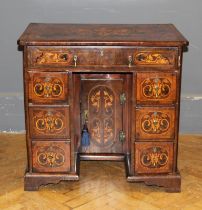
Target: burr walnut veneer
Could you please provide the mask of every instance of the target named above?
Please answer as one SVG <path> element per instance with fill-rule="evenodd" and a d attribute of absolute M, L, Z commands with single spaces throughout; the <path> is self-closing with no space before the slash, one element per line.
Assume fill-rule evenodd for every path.
<path fill-rule="evenodd" d="M 23 50 L 23 58 L 24 80 L 26 131 L 28 159 L 28 165 L 25 175 L 25 190 L 37 190 L 41 184 L 56 183 L 62 180 L 79 180 L 79 166 L 80 160 L 103 160 L 124 161 L 126 168 L 126 177 L 128 182 L 144 182 L 148 185 L 156 185 L 164 187 L 167 191 L 174 192 L 180 191 L 181 178 L 177 168 L 178 134 L 179 126 L 180 94 L 183 46 L 188 45 L 188 41 L 182 36 L 172 24 L 148 25 L 137 25 L 55 24 L 35 24 L 29 25 L 18 41 L 18 43 Z M 81 143 L 83 124 L 87 125 L 90 138 L 90 145 L 85 145 Z"/>

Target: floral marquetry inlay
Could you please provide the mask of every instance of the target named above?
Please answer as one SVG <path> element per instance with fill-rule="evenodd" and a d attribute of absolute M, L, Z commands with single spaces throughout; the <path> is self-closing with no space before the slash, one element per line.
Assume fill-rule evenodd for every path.
<path fill-rule="evenodd" d="M 96 92 L 92 93 L 91 97 L 90 98 L 90 102 L 92 106 L 96 109 L 96 112 L 99 112 L 100 108 L 100 103 L 101 91 L 99 90 Z"/>
<path fill-rule="evenodd" d="M 63 165 L 65 161 L 65 152 L 60 148 L 56 146 L 48 146 L 44 147 L 41 147 L 37 152 L 37 161 L 39 165 L 46 167 L 59 167 Z"/>
<path fill-rule="evenodd" d="M 64 117 L 61 113 L 57 112 L 58 113 L 46 112 L 39 112 L 34 118 L 35 126 L 38 131 L 44 133 L 56 133 L 60 132 L 63 128 L 63 124 Z"/>
<path fill-rule="evenodd" d="M 141 164 L 146 167 L 151 168 L 159 168 L 165 166 L 168 162 L 168 152 L 160 147 L 152 147 L 142 151 L 140 161 L 141 159 Z"/>
<path fill-rule="evenodd" d="M 141 85 L 143 94 L 146 97 L 152 99 L 159 99 L 168 97 L 168 96 L 170 93 L 171 88 L 171 84 L 169 80 L 165 78 L 149 78 L 145 80 L 144 80 Z"/>
<path fill-rule="evenodd" d="M 98 142 L 101 142 L 101 125 L 100 120 L 96 119 L 95 118 L 92 124 L 91 133 L 92 138 Z"/>
<path fill-rule="evenodd" d="M 68 62 L 69 61 L 69 57 L 67 53 L 61 52 L 56 52 L 50 51 L 52 52 L 46 51 L 48 52 L 38 50 L 34 52 L 35 63 L 38 64 L 58 64 L 56 63 L 64 64 Z"/>
<path fill-rule="evenodd" d="M 113 95 L 109 92 L 110 91 L 104 90 L 104 106 L 105 110 L 107 113 L 111 111 L 110 110 L 113 104 L 114 99 Z"/>
<path fill-rule="evenodd" d="M 159 134 L 163 133 L 168 130 L 168 129 L 170 126 L 170 119 L 168 115 L 164 113 L 160 112 L 151 112 L 143 116 L 143 118 L 141 120 L 141 126 L 144 132 L 151 134 Z"/>
<path fill-rule="evenodd" d="M 113 122 L 112 119 L 105 119 L 104 122 L 104 142 L 106 142 L 110 140 L 113 140 L 114 136 L 113 126 Z"/>
<path fill-rule="evenodd" d="M 115 104 L 115 99 L 113 91 L 108 87 L 106 86 L 97 86 L 90 91 L 88 102 L 89 110 L 89 119 L 91 119 L 90 129 L 90 133 L 93 141 L 98 145 L 107 145 L 111 143 L 115 137 L 115 132 L 114 128 L 115 124 L 114 120 Z"/>
<path fill-rule="evenodd" d="M 38 78 L 34 81 L 33 86 L 34 86 L 33 89 L 36 96 L 40 97 L 44 97 L 48 98 L 53 97 L 57 97 L 61 95 L 63 91 L 63 84 L 61 80 L 57 78 Z"/>
<path fill-rule="evenodd" d="M 149 64 L 150 65 L 169 65 L 170 63 L 168 58 L 163 55 L 159 53 L 153 52 L 155 53 L 151 52 L 142 52 L 135 55 L 135 62 L 138 64 L 145 65 Z"/>

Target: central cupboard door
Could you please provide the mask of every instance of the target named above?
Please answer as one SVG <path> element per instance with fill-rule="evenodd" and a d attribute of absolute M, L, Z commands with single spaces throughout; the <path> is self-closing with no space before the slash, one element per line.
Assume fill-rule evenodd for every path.
<path fill-rule="evenodd" d="M 86 122 L 90 136 L 90 144 L 87 148 L 81 147 L 81 152 L 86 153 L 123 153 L 123 142 L 125 141 L 124 137 L 123 124 L 123 112 L 124 102 L 126 99 L 124 91 L 124 75 L 118 74 L 82 74 L 81 77 L 81 129 Z"/>

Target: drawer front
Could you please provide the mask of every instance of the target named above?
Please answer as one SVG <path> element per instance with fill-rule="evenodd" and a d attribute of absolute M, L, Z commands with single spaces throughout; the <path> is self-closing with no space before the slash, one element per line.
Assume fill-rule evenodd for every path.
<path fill-rule="evenodd" d="M 158 104 L 171 104 L 176 102 L 176 82 L 177 78 L 175 73 L 166 73 L 150 72 L 152 73 L 146 72 L 148 73 L 140 72 L 142 73 L 137 73 L 136 88 L 136 93 L 137 103 L 140 104 L 140 103 L 147 104 L 153 103 Z"/>
<path fill-rule="evenodd" d="M 32 142 L 32 149 L 33 157 L 32 155 L 33 165 L 33 172 L 66 172 L 70 171 L 70 143 L 68 142 L 56 142 L 52 141 L 46 142 L 42 141 L 38 141 L 36 142 Z"/>
<path fill-rule="evenodd" d="M 32 67 L 71 67 L 94 66 L 117 66 L 129 67 L 129 65 L 132 65 L 133 59 L 132 57 L 134 52 L 134 48 L 120 48 L 122 47 L 117 48 L 111 47 L 107 48 L 99 47 L 88 48 L 88 47 L 77 48 L 73 47 L 64 48 L 54 47 L 56 48 L 38 47 L 30 47 L 28 55 L 29 55 L 29 61 L 28 65 Z"/>
<path fill-rule="evenodd" d="M 133 58 L 134 58 L 134 64 L 138 66 L 148 66 L 155 67 L 162 66 L 165 68 L 170 68 L 177 67 L 178 62 L 178 52 L 177 48 L 173 47 L 174 48 L 155 48 L 149 47 L 151 48 L 138 48 L 135 50 Z"/>
<path fill-rule="evenodd" d="M 70 127 L 69 120 L 69 107 L 65 108 L 61 108 L 53 107 L 55 108 L 45 107 L 31 107 L 29 108 L 30 132 L 30 136 L 31 138 L 40 139 L 42 138 L 47 139 L 53 138 L 55 139 L 59 139 L 63 138 L 68 139 L 70 138 L 70 130 L 69 125 Z"/>
<path fill-rule="evenodd" d="M 33 72 L 29 72 L 29 102 L 37 104 L 44 103 L 42 104 L 61 103 L 67 103 L 68 89 L 68 74 L 66 73 L 53 73 L 43 72 L 39 73 Z"/>
<path fill-rule="evenodd" d="M 136 109 L 136 139 L 139 140 L 146 140 L 150 139 L 150 140 L 154 139 L 155 140 L 174 139 L 175 135 L 175 108 L 169 108 L 171 107 L 163 108 L 156 108 L 150 107 L 152 108 L 140 108 Z"/>
<path fill-rule="evenodd" d="M 39 47 L 29 47 L 28 52 L 29 61 L 28 64 L 31 67 L 59 67 L 100 66 L 118 66 L 122 67 L 139 66 L 147 66 L 168 68 L 172 68 L 177 67 L 178 61 L 178 51 L 176 47 L 168 48 L 156 48 L 150 47 L 144 48 L 132 47 L 128 48 L 120 47 L 79 47 L 68 47 L 64 48 L 60 47 Z"/>
<path fill-rule="evenodd" d="M 144 174 L 151 173 L 149 174 L 156 173 L 168 173 L 172 172 L 173 162 L 173 143 L 169 142 L 163 142 L 143 143 L 137 142 L 139 143 L 135 143 L 135 172 L 140 174 Z"/>

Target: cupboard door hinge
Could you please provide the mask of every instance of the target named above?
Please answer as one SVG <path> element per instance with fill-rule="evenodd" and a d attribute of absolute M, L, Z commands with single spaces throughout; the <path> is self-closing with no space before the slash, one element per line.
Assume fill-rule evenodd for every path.
<path fill-rule="evenodd" d="M 119 141 L 123 143 L 125 141 L 126 137 L 126 136 L 125 132 L 121 130 L 120 132 L 119 130 Z"/>
<path fill-rule="evenodd" d="M 126 95 L 127 94 L 124 93 L 120 94 L 120 104 L 123 105 L 125 104 L 126 99 Z"/>

